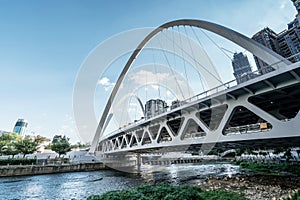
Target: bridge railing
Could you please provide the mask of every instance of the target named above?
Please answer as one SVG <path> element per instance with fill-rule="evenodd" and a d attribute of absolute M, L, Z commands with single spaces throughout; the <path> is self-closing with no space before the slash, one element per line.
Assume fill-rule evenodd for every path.
<path fill-rule="evenodd" d="M 184 103 L 189 103 L 194 102 L 201 99 L 205 98 L 212 95 L 213 94 L 223 91 L 236 85 L 237 85 L 236 79 L 235 79 L 228 82 L 213 88 L 196 95 L 184 100 L 183 101 L 182 105 L 186 104 Z"/>
<path fill-rule="evenodd" d="M 270 65 L 265 66 L 258 70 L 243 74 L 243 75 L 237 78 L 218 86 L 208 90 L 196 95 L 191 97 L 184 100 L 183 99 L 183 104 L 193 102 L 207 97 L 212 95 L 213 94 L 223 91 L 232 87 L 238 85 L 238 78 L 243 78 L 244 76 L 248 77 L 250 77 L 242 82 L 246 82 L 257 77 L 264 75 L 261 71 L 265 71 L 265 74 L 269 73 L 278 69 L 279 67 L 279 63 L 281 63 L 287 60 L 291 60 L 293 58 L 297 58 L 295 59 L 300 60 L 300 52 L 298 53 L 293 55 L 278 62 L 274 63 Z M 267 70 L 270 69 L 271 67 L 271 70 Z"/>
<path fill-rule="evenodd" d="M 232 80 L 225 83 L 210 89 L 200 93 L 196 95 L 179 102 L 178 101 L 178 106 L 175 107 L 177 108 L 185 105 L 208 97 L 214 94 L 221 92 L 238 85 L 238 81 L 236 78 Z M 276 70 L 279 68 L 279 63 L 281 63 L 287 60 L 291 60 L 293 57 L 300 59 L 300 52 L 298 53 L 273 64 L 265 66 L 259 70 L 254 71 L 244 75 L 248 76 L 253 78 L 250 78 L 242 82 L 247 82 L 253 79 L 261 76 Z M 128 128 L 128 127 L 137 125 L 146 119 L 142 118 L 138 120 L 134 120 L 134 122 L 128 124 L 108 134 L 109 135 L 113 135 Z M 165 111 L 168 112 L 172 110 L 172 108 L 170 107 Z M 266 69 L 270 69 L 271 66 L 272 70 L 268 70 Z M 265 71 L 265 74 L 262 73 L 262 71 Z M 253 125 L 248 125 L 251 126 Z"/>

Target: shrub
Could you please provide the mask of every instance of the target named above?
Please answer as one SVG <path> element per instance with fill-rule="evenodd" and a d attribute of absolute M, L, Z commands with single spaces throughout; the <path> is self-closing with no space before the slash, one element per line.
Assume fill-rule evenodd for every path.
<path fill-rule="evenodd" d="M 36 163 L 36 159 L 2 159 L 4 160 L 0 160 L 0 165 L 21 165 L 19 164 L 26 165 L 31 165 L 32 163 L 34 164 Z"/>
<path fill-rule="evenodd" d="M 221 191 L 204 191 L 199 188 L 191 186 L 172 186 L 165 184 L 160 184 L 155 186 L 145 185 L 140 186 L 134 189 L 119 191 L 114 191 L 108 192 L 102 195 L 97 195 L 88 197 L 87 200 L 205 200 L 216 200 L 214 199 L 223 200 L 229 200 L 233 199 L 240 200 L 245 200 L 244 196 L 240 194 L 231 192 Z"/>

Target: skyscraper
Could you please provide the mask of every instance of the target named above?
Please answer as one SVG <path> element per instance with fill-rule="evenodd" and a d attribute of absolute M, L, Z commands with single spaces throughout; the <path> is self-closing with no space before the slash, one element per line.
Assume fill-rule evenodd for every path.
<path fill-rule="evenodd" d="M 265 28 L 254 35 L 252 38 L 253 39 L 263 45 L 284 57 L 288 59 L 292 62 L 296 62 L 300 61 L 300 56 L 297 54 L 300 54 L 300 24 L 299 26 L 300 18 L 300 0 L 291 0 L 296 8 L 297 12 L 296 18 L 288 24 L 288 29 L 283 31 L 278 34 L 273 31 L 269 28 Z M 273 68 L 258 58 L 254 54 L 254 57 L 257 67 L 261 74 L 264 74 L 274 70 Z"/>
<path fill-rule="evenodd" d="M 267 27 L 263 29 L 254 35 L 252 38 L 253 39 L 259 43 L 265 46 L 270 49 L 279 54 L 281 54 L 277 40 L 277 35 L 274 31 Z M 264 62 L 256 56 L 254 54 L 254 59 L 256 63 L 257 68 L 258 68 L 260 74 L 265 74 L 274 70 L 272 67 L 268 66 L 268 64 Z"/>
<path fill-rule="evenodd" d="M 300 0 L 292 0 L 293 3 L 299 15 L 300 9 Z"/>
<path fill-rule="evenodd" d="M 249 62 L 247 56 L 240 52 L 241 53 L 234 53 L 232 63 L 233 68 L 234 72 L 235 73 L 233 73 L 236 79 L 238 84 L 239 84 L 248 80 L 254 78 L 254 75 L 251 69 L 250 63 Z"/>
<path fill-rule="evenodd" d="M 300 59 L 300 57 L 295 54 L 298 54 L 300 51 L 300 31 L 299 26 L 293 26 L 288 29 L 289 30 L 284 30 L 283 32 L 279 33 L 277 39 L 279 47 L 281 51 L 281 55 L 286 58 L 287 58 L 292 62 L 298 62 Z"/>
<path fill-rule="evenodd" d="M 146 102 L 145 109 L 146 119 L 148 119 L 156 116 L 167 111 L 167 103 L 164 101 L 160 99 L 151 99 Z"/>
<path fill-rule="evenodd" d="M 28 125 L 28 124 L 27 120 L 22 119 L 18 119 L 14 127 L 13 132 L 18 133 L 20 135 L 24 135 L 26 129 Z"/>

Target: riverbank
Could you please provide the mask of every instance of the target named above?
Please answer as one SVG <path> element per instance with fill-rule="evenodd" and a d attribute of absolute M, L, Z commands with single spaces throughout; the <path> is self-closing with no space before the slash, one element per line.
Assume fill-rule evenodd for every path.
<path fill-rule="evenodd" d="M 112 200 L 110 199 L 127 200 L 133 199 L 158 200 L 162 199 L 173 200 L 179 199 L 183 200 L 198 199 L 213 200 L 217 199 L 228 200 L 261 200 L 280 199 L 299 200 L 300 198 L 299 190 L 291 188 L 299 188 L 300 186 L 299 177 L 278 177 L 270 176 L 272 177 L 264 176 L 241 176 L 243 177 L 229 178 L 209 178 L 201 184 L 197 186 L 188 186 L 184 185 L 180 186 L 174 186 L 166 184 L 159 184 L 154 186 L 150 185 L 143 185 L 133 189 L 107 192 L 107 193 L 100 195 L 94 195 L 87 198 L 87 200 Z"/>
<path fill-rule="evenodd" d="M 300 177 L 288 175 L 286 176 L 264 175 L 260 175 L 256 174 L 250 176 L 244 175 L 232 178 L 224 177 L 226 178 L 208 178 L 203 182 L 198 184 L 199 187 L 203 189 L 216 190 L 222 190 L 236 192 L 240 192 L 245 195 L 246 199 L 253 200 L 253 199 L 258 200 L 272 199 L 274 196 L 278 199 L 281 197 L 287 197 L 293 193 L 293 191 L 300 188 Z"/>
<path fill-rule="evenodd" d="M 0 166 L 0 177 L 22 176 L 27 176 L 47 174 L 54 174 L 58 173 L 75 172 L 94 171 L 106 169 L 108 168 L 102 163 L 81 163 L 79 164 L 68 164 L 46 165 L 12 165 Z"/>
<path fill-rule="evenodd" d="M 143 185 L 136 188 L 127 190 L 115 191 L 108 192 L 102 195 L 94 195 L 87 198 L 87 200 L 110 200 L 114 199 L 123 200 L 132 200 L 136 199 L 151 200 L 162 200 L 160 199 L 169 200 L 190 200 L 194 199 L 201 200 L 213 200 L 217 199 L 228 200 L 246 200 L 242 194 L 235 192 L 231 192 L 219 190 L 204 190 L 198 187 L 192 186 L 174 186 L 166 184 L 160 184 L 155 186 L 147 185 Z"/>
<path fill-rule="evenodd" d="M 295 175 L 300 176 L 300 164 L 298 163 L 270 163 L 256 162 L 236 161 L 232 161 L 232 165 L 233 164 L 239 165 L 242 169 L 242 170 L 252 172 L 257 174 L 261 173 L 262 174 L 279 175 Z"/>
<path fill-rule="evenodd" d="M 86 200 L 101 200 L 116 199 L 120 200 L 124 199 L 128 200 L 133 199 L 166 199 L 170 200 L 175 199 L 202 199 L 211 200 L 209 199 L 236 200 L 238 199 L 243 200 L 265 200 L 285 198 L 290 199 L 289 197 L 294 196 L 296 190 L 300 189 L 300 177 L 296 176 L 283 176 L 245 175 L 230 178 L 228 177 L 221 178 L 211 177 L 213 178 L 208 178 L 200 183 L 196 186 L 183 186 L 185 185 L 178 186 L 162 185 L 154 186 L 148 185 L 140 186 L 136 188 L 128 190 L 114 191 L 106 193 L 103 195 L 97 195 L 91 196 Z M 297 197 L 292 199 L 296 200 L 300 199 L 298 192 Z M 136 197 L 138 198 L 131 198 Z"/>

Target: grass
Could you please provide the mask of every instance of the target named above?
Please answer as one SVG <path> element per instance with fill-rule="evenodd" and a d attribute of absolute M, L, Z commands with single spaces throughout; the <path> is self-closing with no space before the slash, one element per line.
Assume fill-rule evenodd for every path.
<path fill-rule="evenodd" d="M 291 173 L 295 175 L 300 175 L 300 166 L 299 164 L 283 163 L 278 164 L 272 163 L 263 163 L 247 162 L 243 162 L 235 161 L 234 164 L 238 164 L 242 168 L 250 171 L 257 172 L 272 173 L 287 172 Z"/>
<path fill-rule="evenodd" d="M 279 198 L 278 200 L 300 200 L 300 194 L 299 190 L 296 190 L 292 193 L 294 194 L 289 195 L 289 197 L 283 198 Z M 273 200 L 277 200 L 277 198 L 274 197 Z"/>
<path fill-rule="evenodd" d="M 240 200 L 245 200 L 245 197 L 241 194 L 232 192 L 228 192 L 220 190 L 203 190 L 197 187 L 189 186 L 173 186 L 165 184 L 162 184 L 154 186 L 147 185 L 143 185 L 133 189 L 118 191 L 114 191 L 108 192 L 102 195 L 97 195 L 88 197 L 87 200 L 180 200 L 233 200 L 231 199 Z"/>

